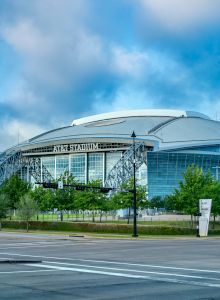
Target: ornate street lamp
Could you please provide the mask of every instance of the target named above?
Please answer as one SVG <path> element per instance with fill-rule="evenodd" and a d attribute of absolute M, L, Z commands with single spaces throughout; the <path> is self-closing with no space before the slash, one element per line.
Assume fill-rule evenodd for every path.
<path fill-rule="evenodd" d="M 137 207 L 136 190 L 136 163 L 135 158 L 136 160 L 135 153 L 135 141 L 136 135 L 134 131 L 133 132 L 131 136 L 133 140 L 133 197 L 133 211 L 134 215 L 133 222 L 133 237 L 138 237 L 137 230 Z"/>

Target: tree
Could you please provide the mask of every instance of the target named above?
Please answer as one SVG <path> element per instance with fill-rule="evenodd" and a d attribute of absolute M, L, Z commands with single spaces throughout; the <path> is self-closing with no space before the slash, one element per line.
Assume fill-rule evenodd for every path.
<path fill-rule="evenodd" d="M 102 192 L 98 189 L 94 189 L 94 187 L 101 187 L 102 185 L 102 181 L 100 180 L 93 180 L 89 182 L 88 185 L 89 186 L 93 187 L 93 189 L 85 191 L 86 197 L 87 199 L 88 209 L 92 211 L 92 221 L 95 222 L 95 215 L 96 211 L 99 211 L 100 215 L 100 221 L 101 219 L 102 209 L 103 201 L 105 197 Z"/>
<path fill-rule="evenodd" d="M 41 186 L 36 186 L 32 191 L 31 189 L 30 194 L 33 199 L 37 204 L 39 211 L 44 212 L 51 210 L 53 208 L 54 198 L 54 194 L 52 190 L 50 189 L 45 189 Z M 38 213 L 40 212 L 37 212 L 37 221 L 38 219 Z"/>
<path fill-rule="evenodd" d="M 0 189 L 0 193 L 7 195 L 9 201 L 9 205 L 11 209 L 16 209 L 18 203 L 21 197 L 30 191 L 31 187 L 30 183 L 23 181 L 17 174 L 13 174 L 9 179 L 6 179 Z"/>
<path fill-rule="evenodd" d="M 61 189 L 58 189 L 54 191 L 54 196 L 53 200 L 54 200 L 53 206 L 58 209 L 60 213 L 60 218 L 62 222 L 63 220 L 63 211 L 66 210 L 75 210 L 77 209 L 76 202 L 76 191 L 72 187 L 68 188 L 63 187 L 65 188 Z M 71 185 L 76 186 L 74 185 L 80 184 L 78 182 L 72 174 L 70 174 L 67 172 L 66 171 L 63 175 L 62 174 L 58 180 L 58 181 L 62 181 L 65 184 Z"/>
<path fill-rule="evenodd" d="M 121 192 L 116 193 L 113 197 L 113 199 L 112 199 L 116 209 L 123 209 L 127 208 L 128 210 L 128 219 L 127 223 L 129 224 L 131 209 L 133 206 L 134 195 L 132 191 L 133 189 L 134 184 L 133 178 L 130 178 L 129 180 L 121 184 Z M 148 202 L 146 196 L 146 188 L 140 185 L 136 185 L 136 191 L 137 209 L 140 208 L 145 208 L 148 206 Z"/>
<path fill-rule="evenodd" d="M 0 194 L 0 231 L 2 228 L 2 219 L 4 219 L 8 216 L 9 210 L 9 203 L 8 198 L 6 194 Z"/>
<path fill-rule="evenodd" d="M 18 213 L 21 219 L 25 221 L 26 221 L 26 225 L 27 231 L 28 233 L 29 227 L 29 222 L 32 217 L 35 216 L 38 210 L 38 208 L 37 204 L 33 198 L 31 197 L 30 193 L 28 193 L 21 197 L 21 198 L 19 203 L 17 207 L 18 209 Z"/>
<path fill-rule="evenodd" d="M 191 221 L 194 214 L 198 214 L 199 210 L 199 201 L 203 196 L 205 190 L 213 183 L 213 179 L 210 172 L 204 173 L 201 167 L 193 165 L 189 166 L 184 174 L 184 180 L 179 183 L 179 189 L 176 189 L 173 197 L 175 204 L 176 209 L 182 211 L 187 214 L 191 214 Z"/>
<path fill-rule="evenodd" d="M 90 207 L 90 203 L 92 200 L 92 195 L 91 191 L 85 190 L 81 190 L 83 191 L 77 191 L 76 198 L 76 205 L 77 209 L 82 211 L 83 215 L 83 222 L 85 218 L 85 211 L 89 209 Z"/>
<path fill-rule="evenodd" d="M 103 196 L 101 206 L 100 218 L 100 222 L 101 222 L 101 218 L 103 213 L 105 214 L 106 218 L 107 221 L 107 213 L 111 211 L 115 213 L 114 203 L 113 203 L 112 199 L 105 194 L 103 194 Z"/>
<path fill-rule="evenodd" d="M 156 196 L 152 198 L 149 202 L 149 207 L 153 209 L 154 208 L 164 208 L 165 204 L 164 199 L 160 196 Z"/>
<path fill-rule="evenodd" d="M 177 205 L 177 198 L 176 200 L 177 196 L 177 192 L 176 190 L 175 194 L 171 195 L 168 195 L 164 197 L 164 206 L 166 210 L 170 211 L 177 210 L 176 203 Z"/>
<path fill-rule="evenodd" d="M 31 189 L 30 194 L 31 196 L 38 205 L 39 209 L 42 211 L 46 210 L 45 209 L 45 203 L 44 199 L 47 191 L 41 186 L 37 186 L 32 190 Z"/>
<path fill-rule="evenodd" d="M 211 213 L 213 214 L 213 219 L 214 217 L 213 224 L 213 230 L 215 227 L 215 221 L 217 216 L 220 215 L 220 184 L 219 182 L 214 180 L 211 184 L 205 187 L 203 194 L 201 198 L 208 199 L 212 199 Z"/>
<path fill-rule="evenodd" d="M 110 201 L 107 197 L 98 187 L 102 187 L 102 181 L 100 180 L 93 180 L 88 183 L 88 186 L 92 188 L 87 188 L 81 191 L 77 191 L 76 201 L 78 209 L 82 210 L 83 214 L 83 221 L 84 219 L 84 214 L 85 210 L 89 210 L 92 211 L 92 220 L 94 223 L 95 219 L 95 214 L 98 210 L 100 217 L 100 223 L 102 218 L 103 212 L 105 212 L 109 209 L 110 210 L 111 209 L 109 205 L 108 204 Z"/>

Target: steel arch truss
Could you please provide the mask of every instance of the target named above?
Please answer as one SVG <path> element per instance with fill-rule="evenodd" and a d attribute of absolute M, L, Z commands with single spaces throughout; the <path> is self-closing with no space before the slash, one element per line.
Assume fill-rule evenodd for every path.
<path fill-rule="evenodd" d="M 22 153 L 19 151 L 12 151 L 9 153 L 5 153 L 1 155 L 0 162 L 0 185 L 7 179 L 12 175 L 20 170 L 22 166 Z"/>
<path fill-rule="evenodd" d="M 135 143 L 135 147 L 133 149 L 133 145 L 128 148 L 129 149 L 125 151 L 123 155 L 113 168 L 112 168 L 107 177 L 104 185 L 107 187 L 115 188 L 116 189 L 120 187 L 120 185 L 131 177 L 133 173 L 133 166 L 134 150 L 135 152 L 135 163 L 136 171 L 140 168 L 143 163 L 147 164 L 147 148 L 143 142 L 141 143 Z"/>
<path fill-rule="evenodd" d="M 53 177 L 48 170 L 42 163 L 41 165 L 41 158 L 39 157 L 32 157 L 28 159 L 29 171 L 30 175 L 34 178 L 36 182 L 42 182 L 40 181 L 47 182 L 51 182 L 55 179 Z"/>
<path fill-rule="evenodd" d="M 26 167 L 29 172 L 29 176 L 30 175 L 34 178 L 36 182 L 41 182 L 41 180 L 45 181 L 46 182 L 50 182 L 54 180 L 54 179 L 45 166 L 41 165 L 41 158 L 39 157 L 27 157 L 23 156 L 21 151 L 14 151 L 14 150 L 8 153 L 3 153 L 0 157 L 0 185 L 7 179 L 9 178 L 14 174 L 18 172 L 23 168 Z"/>

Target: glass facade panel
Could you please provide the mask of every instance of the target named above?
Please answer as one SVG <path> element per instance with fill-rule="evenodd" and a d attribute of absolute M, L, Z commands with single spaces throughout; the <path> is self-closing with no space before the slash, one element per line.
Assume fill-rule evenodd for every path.
<path fill-rule="evenodd" d="M 61 156 L 56 156 L 56 179 L 60 179 L 58 178 L 66 172 L 66 171 L 69 172 L 69 155 L 59 155 Z"/>
<path fill-rule="evenodd" d="M 212 152 L 220 152 L 220 146 L 218 145 L 214 145 L 216 146 L 207 146 L 195 148 L 193 150 L 201 151 Z"/>
<path fill-rule="evenodd" d="M 70 156 L 70 173 L 81 183 L 85 183 L 86 181 L 86 154 L 76 154 Z"/>
<path fill-rule="evenodd" d="M 140 168 L 137 170 L 136 174 L 137 184 L 143 186 L 147 186 L 147 168 L 146 164 L 142 164 Z"/>
<path fill-rule="evenodd" d="M 210 171 L 214 178 L 216 177 L 216 170 L 212 167 L 218 166 L 220 162 L 220 156 L 218 155 L 197 154 L 185 153 L 179 153 L 175 152 L 171 153 L 165 152 L 148 152 L 148 184 L 149 198 L 156 196 L 165 196 L 173 193 L 174 189 L 179 187 L 179 182 L 183 179 L 183 175 L 189 165 L 195 164 L 202 168 L 204 172 Z"/>
<path fill-rule="evenodd" d="M 114 166 L 120 159 L 122 155 L 122 152 L 110 152 L 106 153 L 106 177 L 108 174 Z"/>
<path fill-rule="evenodd" d="M 55 157 L 53 156 L 49 156 L 47 157 L 43 157 L 41 158 L 42 166 L 43 167 L 45 167 L 49 173 L 50 173 L 53 178 L 55 178 Z"/>
<path fill-rule="evenodd" d="M 99 180 L 103 180 L 103 156 L 104 158 L 103 153 L 89 153 L 88 156 L 88 181 L 96 180 L 101 179 Z"/>
<path fill-rule="evenodd" d="M 209 145 L 211 146 L 206 146 L 194 147 L 184 148 L 176 150 L 171 150 L 174 152 L 188 152 L 192 153 L 194 151 L 195 153 L 195 151 L 199 152 L 203 151 L 201 152 L 219 153 L 220 151 L 220 145 Z"/>

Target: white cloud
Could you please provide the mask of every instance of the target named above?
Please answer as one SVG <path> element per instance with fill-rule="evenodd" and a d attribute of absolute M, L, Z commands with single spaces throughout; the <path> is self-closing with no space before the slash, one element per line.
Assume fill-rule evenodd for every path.
<path fill-rule="evenodd" d="M 142 83 L 144 82 L 146 85 L 151 83 L 153 77 L 157 77 L 157 80 L 165 80 L 169 79 L 170 83 L 177 84 L 186 80 L 187 77 L 190 76 L 190 70 L 185 67 L 176 57 L 165 52 L 160 51 L 146 48 L 145 50 L 141 50 L 137 49 L 133 50 L 129 50 L 125 48 L 115 46 L 112 50 L 112 58 L 111 69 L 113 73 L 120 76 L 125 77 L 129 80 L 131 79 L 130 84 L 137 83 L 137 82 Z"/>
<path fill-rule="evenodd" d="M 0 38 L 7 43 L 20 58 L 19 72 L 17 81 L 1 101 L 15 112 L 23 112 L 29 117 L 33 116 L 34 120 L 45 119 L 45 123 L 53 123 L 54 118 L 63 120 L 68 108 L 68 113 L 78 111 L 80 106 L 82 112 L 87 108 L 90 100 L 87 100 L 82 91 L 86 88 L 97 74 L 102 73 L 109 73 L 109 62 L 108 51 L 101 37 L 91 30 L 87 24 L 87 20 L 92 12 L 89 12 L 90 2 L 86 0 L 33 0 L 29 2 L 22 0 L 18 3 L 13 1 L 14 16 L 10 19 L 10 12 L 2 21 L 0 25 Z"/>
<path fill-rule="evenodd" d="M 36 105 L 36 104 L 41 105 L 45 103 L 45 99 L 36 96 L 30 89 L 26 82 L 23 80 L 21 80 L 14 83 L 13 87 L 8 94 L 7 98 L 3 98 L 4 102 L 10 105 L 17 110 L 20 111 L 26 112 Z"/>
<path fill-rule="evenodd" d="M 204 64 L 203 60 L 197 61 L 190 65 L 178 59 L 179 49 L 170 53 L 164 48 L 162 39 L 158 40 L 157 31 L 161 34 L 158 25 L 163 29 L 176 34 L 214 22 L 220 12 L 220 0 L 136 0 L 122 1 L 117 5 L 113 3 L 109 15 L 112 16 L 115 9 L 123 3 L 121 8 L 125 8 L 128 3 L 135 3 L 141 13 L 137 17 L 144 17 L 145 21 L 143 29 L 147 37 L 141 45 L 135 31 L 130 31 L 137 24 L 132 24 L 133 19 L 129 17 L 133 11 L 125 16 L 122 12 L 120 23 L 115 19 L 115 27 L 120 26 L 119 35 L 114 31 L 109 34 L 113 22 L 111 18 L 105 19 L 106 15 L 102 14 L 101 9 L 106 9 L 104 1 L 74 0 L 20 0 L 10 2 L 10 8 L 4 13 L 0 10 L 0 39 L 11 47 L 16 59 L 18 54 L 18 70 L 14 71 L 16 79 L 10 87 L 10 91 L 0 100 L 6 115 L 11 113 L 19 115 L 19 121 L 8 120 L 0 123 L 6 146 L 17 140 L 17 127 L 21 126 L 21 132 L 32 125 L 27 121 L 22 121 L 32 119 L 35 124 L 42 124 L 42 126 L 35 125 L 30 131 L 30 136 L 42 131 L 44 126 L 51 128 L 69 124 L 72 119 L 87 114 L 105 112 L 110 110 L 175 106 L 208 111 L 210 102 L 203 95 L 208 95 L 212 89 L 203 79 L 199 80 L 197 75 L 204 72 L 196 70 L 198 63 Z M 154 48 L 151 47 L 151 38 L 148 39 L 148 32 L 156 35 Z M 121 26 L 123 21 L 131 22 L 130 26 Z M 25 139 L 29 132 L 20 133 Z M 133 10 L 134 6 L 130 4 L 127 8 Z M 204 70 L 211 69 L 212 62 Z M 163 32 L 164 41 L 168 35 Z M 215 104 L 216 109 L 220 110 L 219 105 Z"/>
<path fill-rule="evenodd" d="M 140 89 L 140 88 L 128 85 L 123 85 L 125 86 L 120 86 L 115 95 L 114 94 L 114 99 L 111 99 L 111 101 L 103 101 L 103 96 L 102 94 L 96 95 L 96 100 L 93 105 L 92 112 L 94 114 L 114 111 L 134 109 L 140 109 L 155 108 L 157 105 L 157 101 L 149 94 L 147 89 Z"/>
<path fill-rule="evenodd" d="M 193 108 L 195 110 L 205 114 L 211 118 L 211 119 L 220 121 L 220 95 L 214 99 L 208 99 L 206 95 L 202 95 L 202 93 L 201 92 L 200 98 L 200 102 L 194 103 Z"/>
<path fill-rule="evenodd" d="M 166 30 L 173 32 L 187 31 L 192 29 L 203 24 L 207 25 L 208 24 L 217 21 L 220 15 L 220 0 L 192 0 L 188 1 L 184 0 L 138 0 L 141 5 L 141 11 L 145 10 L 146 14 L 146 18 L 149 18 L 149 13 L 154 20 L 158 23 L 162 25 Z"/>
<path fill-rule="evenodd" d="M 1 121 L 0 126 L 0 140 L 5 142 L 4 143 L 0 145 L 0 151 L 4 150 L 8 147 L 10 147 L 30 138 L 41 133 L 45 131 L 45 128 L 42 127 L 36 124 L 30 123 L 32 122 L 27 122 L 22 120 L 9 118 L 5 118 Z"/>
<path fill-rule="evenodd" d="M 76 25 L 74 21 L 71 27 L 75 27 L 72 33 L 66 32 L 65 28 L 56 31 L 58 26 L 46 30 L 29 19 L 23 19 L 14 24 L 10 24 L 2 28 L 1 33 L 4 38 L 22 57 L 24 61 L 24 75 L 38 83 L 43 84 L 47 83 L 47 86 L 60 87 L 65 86 L 69 84 L 69 79 L 78 82 L 80 77 L 85 76 L 89 73 L 94 72 L 102 66 L 106 62 L 105 57 L 105 51 L 104 46 L 100 37 L 91 33 L 80 24 Z"/>
<path fill-rule="evenodd" d="M 145 68 L 149 62 L 148 53 L 137 50 L 128 50 L 124 48 L 118 46 L 114 46 L 112 49 L 112 61 L 111 65 L 112 71 L 119 75 L 123 75 L 131 77 L 141 77 L 146 70 Z"/>
<path fill-rule="evenodd" d="M 27 19 L 23 19 L 17 23 L 10 26 L 10 25 L 2 28 L 2 35 L 4 36 L 8 43 L 9 43 L 18 51 L 24 55 L 30 56 L 32 57 L 37 55 L 38 56 L 42 56 L 43 53 L 48 52 L 47 55 L 52 54 L 53 50 L 53 49 L 49 47 L 48 38 L 44 35 L 42 33 L 36 26 L 34 26 L 33 22 Z"/>
<path fill-rule="evenodd" d="M 196 89 L 194 86 L 193 71 L 187 68 L 179 61 L 175 57 L 165 53 L 150 49 L 140 50 L 130 50 L 120 47 L 113 47 L 112 66 L 112 71 L 118 76 L 124 77 L 122 82 L 118 86 L 113 95 L 106 95 L 105 91 L 101 91 L 95 94 L 92 114 L 93 113 L 101 113 L 111 111 L 124 110 L 122 109 L 161 108 L 171 107 L 174 109 L 180 107 L 184 109 L 191 102 L 190 92 L 192 95 L 193 99 L 197 99 L 201 96 L 198 92 L 195 98 Z M 179 93 L 183 99 L 185 96 L 185 102 L 182 101 L 177 104 L 176 102 L 175 93 Z"/>

